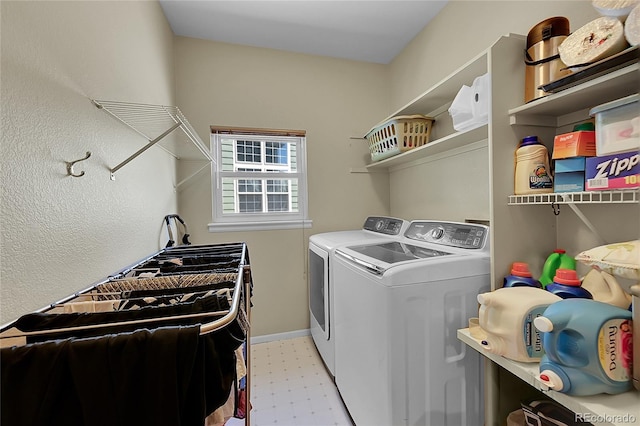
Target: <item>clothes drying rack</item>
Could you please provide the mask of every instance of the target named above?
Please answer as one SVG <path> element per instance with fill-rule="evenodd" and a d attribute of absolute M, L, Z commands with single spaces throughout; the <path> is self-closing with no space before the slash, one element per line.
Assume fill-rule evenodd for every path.
<path fill-rule="evenodd" d="M 225 244 L 177 246 L 165 248 L 135 263 L 80 291 L 42 308 L 34 313 L 43 314 L 64 313 L 63 307 L 71 303 L 105 301 L 134 296 L 127 301 L 136 299 L 136 292 L 159 291 L 165 298 L 168 293 L 171 297 L 194 294 L 196 290 L 206 287 L 215 289 L 215 294 L 228 302 L 228 309 L 218 309 L 209 311 L 105 323 L 43 329 L 26 331 L 19 328 L 20 319 L 0 327 L 0 347 L 22 346 L 34 337 L 53 339 L 71 335 L 75 332 L 98 329 L 108 335 L 120 327 L 146 328 L 151 322 L 157 327 L 166 322 L 174 326 L 182 321 L 190 325 L 198 324 L 201 337 L 234 324 L 240 327 L 244 335 L 245 363 L 246 367 L 245 386 L 246 407 L 244 421 L 246 425 L 250 425 L 250 337 L 251 296 L 253 287 L 248 250 L 246 243 L 227 243 Z"/>

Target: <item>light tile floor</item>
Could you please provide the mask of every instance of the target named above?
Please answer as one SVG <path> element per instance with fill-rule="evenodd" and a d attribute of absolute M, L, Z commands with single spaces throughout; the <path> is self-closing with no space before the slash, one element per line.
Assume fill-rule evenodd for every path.
<path fill-rule="evenodd" d="M 251 418 L 251 426 L 278 425 L 283 426 L 352 426 L 352 423 L 335 386 L 320 357 L 310 336 L 251 345 L 251 357 L 252 381 L 250 401 L 252 405 Z M 232 419 L 226 425 L 237 426 L 244 425 L 244 420 Z"/>

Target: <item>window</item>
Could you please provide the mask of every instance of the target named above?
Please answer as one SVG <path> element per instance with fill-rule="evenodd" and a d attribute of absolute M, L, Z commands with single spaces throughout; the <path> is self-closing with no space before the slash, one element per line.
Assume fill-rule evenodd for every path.
<path fill-rule="evenodd" d="M 300 131 L 275 131 L 264 129 L 239 129 L 212 127 L 211 145 L 215 162 L 213 177 L 213 222 L 209 226 L 210 231 L 220 231 L 262 229 L 275 229 L 309 227 L 310 223 L 307 216 L 305 134 Z"/>

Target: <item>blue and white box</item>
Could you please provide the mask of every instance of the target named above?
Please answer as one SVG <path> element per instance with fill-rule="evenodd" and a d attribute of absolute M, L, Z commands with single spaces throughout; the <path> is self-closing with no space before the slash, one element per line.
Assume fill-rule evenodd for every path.
<path fill-rule="evenodd" d="M 585 177 L 586 157 L 573 157 L 569 158 L 555 160 L 554 192 L 581 192 L 585 190 Z"/>

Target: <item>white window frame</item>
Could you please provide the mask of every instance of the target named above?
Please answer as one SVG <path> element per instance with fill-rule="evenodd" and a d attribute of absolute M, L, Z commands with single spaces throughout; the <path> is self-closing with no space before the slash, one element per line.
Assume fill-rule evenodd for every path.
<path fill-rule="evenodd" d="M 242 231 L 284 229 L 310 228 L 312 223 L 308 216 L 308 198 L 306 164 L 306 136 L 289 136 L 268 134 L 268 131 L 261 135 L 258 130 L 244 133 L 240 131 L 219 133 L 212 131 L 211 138 L 211 149 L 214 160 L 212 164 L 212 205 L 213 217 L 212 222 L 208 226 L 210 232 Z M 263 180 L 263 193 L 266 194 L 266 179 L 297 179 L 298 212 L 280 212 L 224 213 L 223 208 L 223 182 L 224 178 L 234 178 L 259 179 Z M 296 171 L 265 171 L 261 172 L 227 171 L 222 170 L 222 139 L 270 142 L 287 142 L 296 144 Z M 236 143 L 233 147 L 234 163 L 239 168 L 256 168 L 256 163 L 237 163 Z M 279 168 L 277 164 L 271 166 L 264 162 L 260 168 Z M 264 148 L 266 144 L 262 144 L 263 149 L 262 158 L 266 155 Z M 237 195 L 237 180 L 234 184 Z M 263 201 L 267 203 L 267 196 Z"/>

